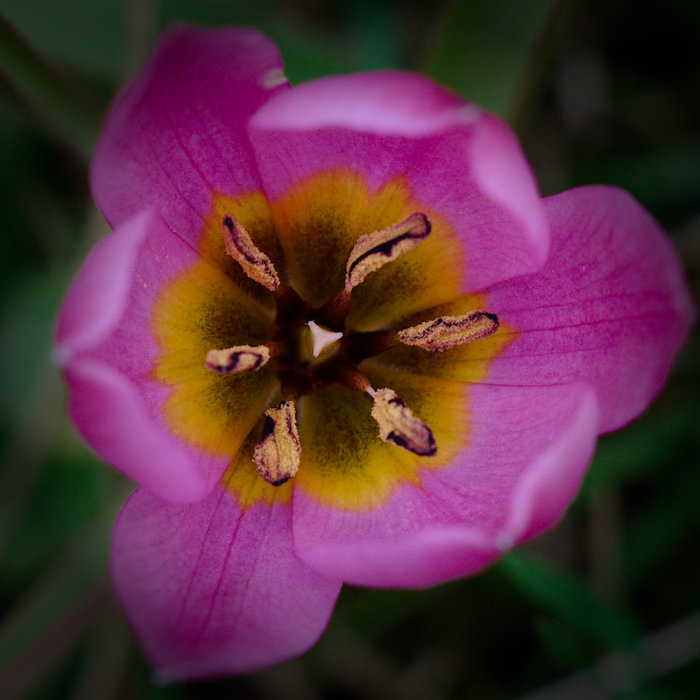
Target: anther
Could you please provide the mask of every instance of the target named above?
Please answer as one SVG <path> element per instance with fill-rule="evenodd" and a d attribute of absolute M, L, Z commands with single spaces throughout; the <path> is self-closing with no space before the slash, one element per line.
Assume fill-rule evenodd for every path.
<path fill-rule="evenodd" d="M 351 289 L 361 284 L 368 275 L 407 252 L 428 236 L 431 230 L 431 225 L 424 213 L 416 212 L 403 221 L 385 229 L 360 236 L 350 253 L 346 266 L 346 289 Z"/>
<path fill-rule="evenodd" d="M 371 414 L 378 424 L 380 438 L 386 442 L 390 441 L 400 447 L 420 456 L 431 456 L 437 453 L 437 446 L 432 432 L 426 424 L 414 415 L 410 408 L 397 396 L 396 392 L 388 388 L 380 388 L 373 392 L 374 403 Z"/>
<path fill-rule="evenodd" d="M 222 374 L 233 374 L 245 371 L 257 371 L 269 361 L 271 356 L 269 348 L 264 345 L 257 346 L 242 345 L 220 350 L 213 349 L 207 353 L 205 365 L 207 369 Z"/>
<path fill-rule="evenodd" d="M 421 323 L 398 332 L 398 336 L 401 342 L 406 345 L 416 346 L 431 352 L 442 352 L 453 347 L 475 341 L 492 335 L 499 327 L 498 317 L 494 314 L 478 311 L 459 316 L 445 316 Z"/>
<path fill-rule="evenodd" d="M 257 248 L 243 225 L 231 216 L 227 215 L 223 217 L 222 230 L 227 254 L 238 262 L 248 277 L 264 286 L 271 291 L 275 291 L 280 284 L 279 276 L 270 258 Z"/>
<path fill-rule="evenodd" d="M 301 446 L 297 425 L 295 405 L 294 401 L 285 401 L 275 408 L 268 409 L 265 413 L 265 421 L 261 440 L 254 448 L 253 460 L 260 474 L 265 481 L 274 486 L 278 486 L 286 482 L 296 474 L 300 466 Z"/>

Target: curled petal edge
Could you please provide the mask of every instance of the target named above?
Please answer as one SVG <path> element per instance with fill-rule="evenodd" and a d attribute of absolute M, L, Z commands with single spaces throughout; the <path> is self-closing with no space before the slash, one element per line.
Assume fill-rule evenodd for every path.
<path fill-rule="evenodd" d="M 564 435 L 540 454 L 523 473 L 516 485 L 503 528 L 495 532 L 484 531 L 472 525 L 441 525 L 425 528 L 418 532 L 389 539 L 343 543 L 322 543 L 297 548 L 298 555 L 318 572 L 331 577 L 342 576 L 345 583 L 382 588 L 423 588 L 477 573 L 514 546 L 552 526 L 561 518 L 575 496 L 594 452 L 598 430 L 598 403 L 593 388 L 586 384 L 571 385 L 580 395 L 578 408 Z M 353 577 L 354 568 L 363 571 L 362 577 Z M 372 561 L 377 561 L 377 574 L 372 572 Z"/>
<path fill-rule="evenodd" d="M 472 271 L 468 291 L 472 292 L 516 275 L 535 273 L 546 261 L 550 242 L 549 227 L 532 171 L 514 134 L 505 123 L 420 75 L 398 71 L 381 71 L 331 77 L 310 81 L 271 98 L 250 119 L 249 132 L 267 194 L 273 200 L 282 195 L 291 180 L 346 163 L 350 147 L 359 169 L 364 171 L 374 188 L 387 179 L 389 170 L 405 173 L 415 195 L 422 201 L 442 200 L 446 195 L 443 181 L 453 180 L 478 202 L 485 200 L 507 220 L 498 222 L 508 243 L 494 254 L 493 232 L 484 230 L 478 215 L 463 227 L 481 237 L 479 259 L 496 270 Z M 424 164 L 411 161 L 417 151 L 434 158 L 444 170 L 437 182 L 426 175 Z M 388 161 L 378 170 L 373 145 L 367 145 L 373 137 L 377 143 L 386 143 Z M 461 199 L 449 204 L 455 222 L 470 216 Z M 410 140 L 399 150 L 396 139 Z"/>
<path fill-rule="evenodd" d="M 135 265 L 138 254 L 153 221 L 154 211 L 144 210 L 135 215 L 116 231 L 111 233 L 95 245 L 84 262 L 65 297 L 59 313 L 52 356 L 58 367 L 67 367 L 75 356 L 93 349 L 109 335 L 123 316 L 131 284 L 131 271 Z"/>
<path fill-rule="evenodd" d="M 227 466 L 228 458 L 207 458 L 190 453 L 177 439 L 156 423 L 146 410 L 136 388 L 119 372 L 99 361 L 82 357 L 71 362 L 64 370 L 69 389 L 69 411 L 73 421 L 88 444 L 101 458 L 163 499 L 178 503 L 194 502 L 205 498 L 219 481 Z"/>

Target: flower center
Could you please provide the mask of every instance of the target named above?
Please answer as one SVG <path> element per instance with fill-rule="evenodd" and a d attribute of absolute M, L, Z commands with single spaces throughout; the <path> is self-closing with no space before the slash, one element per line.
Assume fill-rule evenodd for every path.
<path fill-rule="evenodd" d="M 334 332 L 312 320 L 306 324 L 306 328 L 302 332 L 302 346 L 301 350 L 302 356 L 306 356 L 310 362 L 322 362 L 328 359 L 337 353 L 340 349 L 340 341 L 343 337 L 343 332 Z"/>
<path fill-rule="evenodd" d="M 296 404 L 301 398 L 335 384 L 366 393 L 373 398 L 372 416 L 377 424 L 379 438 L 417 455 L 427 457 L 436 455 L 437 447 L 432 431 L 390 387 L 374 387 L 358 367 L 363 361 L 399 344 L 418 347 L 427 352 L 436 353 L 489 336 L 498 329 L 498 318 L 493 314 L 477 310 L 461 316 L 443 316 L 397 331 L 357 332 L 347 325 L 353 292 L 368 276 L 411 250 L 430 235 L 431 225 L 424 213 L 416 212 L 405 219 L 387 228 L 359 236 L 346 261 L 344 287 L 322 306 L 313 307 L 302 300 L 293 288 L 280 282 L 280 277 L 269 257 L 255 245 L 243 225 L 228 213 L 222 219 L 222 231 L 226 253 L 239 263 L 246 275 L 272 292 L 276 305 L 274 334 L 266 343 L 258 346 L 241 345 L 223 349 L 214 348 L 207 353 L 205 364 L 209 370 L 221 374 L 257 371 L 271 360 L 275 362 L 283 402 L 266 410 L 262 436 L 254 450 L 253 459 L 263 480 L 277 487 L 298 472 L 302 447 L 297 427 Z"/>

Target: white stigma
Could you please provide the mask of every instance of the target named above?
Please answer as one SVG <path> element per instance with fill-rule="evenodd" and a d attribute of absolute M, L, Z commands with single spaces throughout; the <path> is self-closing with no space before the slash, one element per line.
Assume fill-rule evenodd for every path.
<path fill-rule="evenodd" d="M 311 331 L 313 342 L 312 354 L 314 358 L 318 358 L 325 348 L 326 348 L 343 337 L 343 332 L 333 332 L 319 325 L 313 321 L 309 321 L 307 325 Z"/>

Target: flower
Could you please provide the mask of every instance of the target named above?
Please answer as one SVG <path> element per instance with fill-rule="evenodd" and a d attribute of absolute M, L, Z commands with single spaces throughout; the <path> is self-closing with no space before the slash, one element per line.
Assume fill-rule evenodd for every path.
<path fill-rule="evenodd" d="M 542 200 L 515 138 L 501 121 L 418 75 L 392 71 L 324 78 L 289 89 L 276 48 L 263 35 L 249 29 L 177 27 L 163 36 L 148 67 L 112 106 L 93 159 L 91 179 L 95 200 L 115 231 L 95 246 L 65 298 L 57 325 L 55 354 L 69 386 L 69 412 L 84 438 L 101 457 L 141 484 L 121 510 L 113 537 L 112 572 L 115 590 L 150 661 L 165 680 L 248 672 L 304 652 L 323 631 L 343 582 L 376 587 L 423 587 L 478 571 L 506 550 L 553 525 L 576 495 L 599 434 L 617 429 L 641 413 L 660 389 L 694 316 L 678 259 L 660 227 L 629 194 L 611 187 L 584 187 Z"/>

